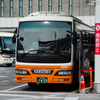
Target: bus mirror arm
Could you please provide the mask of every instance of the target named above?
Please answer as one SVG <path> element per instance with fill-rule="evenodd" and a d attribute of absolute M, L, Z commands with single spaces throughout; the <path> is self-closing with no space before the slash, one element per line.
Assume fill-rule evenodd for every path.
<path fill-rule="evenodd" d="M 12 38 L 12 43 L 16 43 L 16 35 L 14 34 Z"/>
<path fill-rule="evenodd" d="M 14 32 L 14 34 L 12 38 L 12 43 L 16 43 L 17 31 L 17 27 Z"/>
<path fill-rule="evenodd" d="M 70 35 L 74 35 L 74 33 L 70 31 L 65 31 L 72 34 Z"/>
<path fill-rule="evenodd" d="M 76 35 L 75 37 L 76 33 L 74 30 L 74 32 L 68 31 L 65 32 L 71 33 L 72 39 L 72 44 L 76 44 L 76 40 L 77 42 L 76 37 Z"/>
<path fill-rule="evenodd" d="M 17 27 L 14 32 L 14 34 L 17 34 Z"/>
<path fill-rule="evenodd" d="M 72 44 L 75 44 L 76 45 L 77 40 L 75 36 L 73 36 L 72 39 Z"/>
<path fill-rule="evenodd" d="M 0 44 L 2 42 L 2 38 L 0 36 Z"/>

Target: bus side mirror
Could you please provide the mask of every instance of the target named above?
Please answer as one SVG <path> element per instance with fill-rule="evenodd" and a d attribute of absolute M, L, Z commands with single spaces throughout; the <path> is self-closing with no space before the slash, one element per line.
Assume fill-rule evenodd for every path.
<path fill-rule="evenodd" d="M 12 43 L 16 43 L 16 39 L 17 31 L 17 27 L 16 30 L 15 29 L 14 34 L 12 38 Z"/>
<path fill-rule="evenodd" d="M 0 43 L 2 43 L 2 38 L 0 36 Z"/>

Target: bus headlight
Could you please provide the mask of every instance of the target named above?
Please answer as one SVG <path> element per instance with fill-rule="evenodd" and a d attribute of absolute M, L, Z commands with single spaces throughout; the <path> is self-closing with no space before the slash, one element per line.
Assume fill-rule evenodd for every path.
<path fill-rule="evenodd" d="M 28 71 L 27 70 L 17 69 L 15 71 L 16 74 L 21 75 L 30 75 Z"/>
<path fill-rule="evenodd" d="M 55 75 L 56 76 L 67 76 L 72 75 L 72 70 L 59 70 L 61 71 L 57 71 Z"/>

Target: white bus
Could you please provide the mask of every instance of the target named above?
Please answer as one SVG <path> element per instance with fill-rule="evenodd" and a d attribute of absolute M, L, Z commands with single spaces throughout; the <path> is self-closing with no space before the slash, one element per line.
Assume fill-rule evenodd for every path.
<path fill-rule="evenodd" d="M 19 82 L 27 82 L 30 87 L 36 85 L 36 83 L 55 83 L 68 84 L 72 84 L 78 82 L 79 68 L 79 61 L 80 55 L 78 58 L 77 56 L 77 52 L 79 52 L 79 48 L 81 49 L 80 52 L 81 52 L 84 43 L 87 44 L 93 44 L 94 40 L 93 39 L 92 32 L 90 32 L 95 30 L 91 27 L 92 26 L 87 25 L 77 18 L 62 12 L 36 12 L 38 13 L 33 13 L 26 17 L 22 18 L 19 22 L 19 26 L 15 35 L 17 37 L 16 42 L 16 72 L 16 81 Z"/>
<path fill-rule="evenodd" d="M 0 32 L 0 64 L 6 64 L 9 68 L 15 61 L 15 43 L 12 43 L 12 38 L 14 34 L 15 33 L 7 32 Z"/>

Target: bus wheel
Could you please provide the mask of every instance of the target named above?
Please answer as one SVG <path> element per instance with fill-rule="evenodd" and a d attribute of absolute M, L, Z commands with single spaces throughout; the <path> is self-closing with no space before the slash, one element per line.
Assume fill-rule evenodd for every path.
<path fill-rule="evenodd" d="M 11 64 L 7 64 L 6 63 L 7 67 L 11 67 L 13 65 Z"/>
<path fill-rule="evenodd" d="M 28 83 L 28 86 L 31 87 L 35 87 L 36 85 L 36 83 Z"/>

